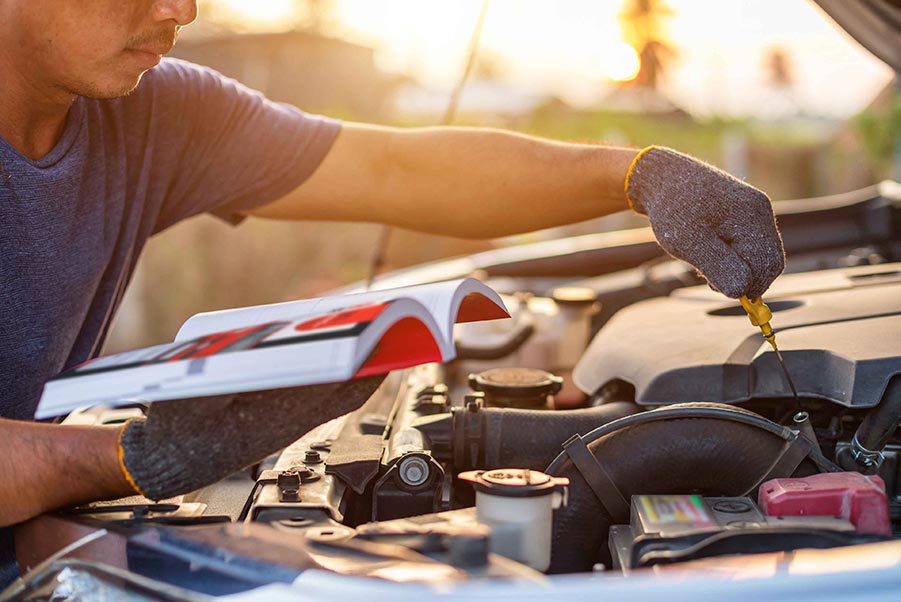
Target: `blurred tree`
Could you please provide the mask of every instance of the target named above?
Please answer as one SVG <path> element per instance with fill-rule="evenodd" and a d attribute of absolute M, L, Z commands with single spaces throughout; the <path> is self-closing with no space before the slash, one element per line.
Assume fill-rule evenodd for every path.
<path fill-rule="evenodd" d="M 870 106 L 855 118 L 855 125 L 865 150 L 872 164 L 875 178 L 901 178 L 897 168 L 901 154 L 901 97 L 894 85 L 890 85 L 880 93 Z"/>
<path fill-rule="evenodd" d="M 765 70 L 767 83 L 775 88 L 786 89 L 793 87 L 795 82 L 795 77 L 794 70 L 791 58 L 787 50 L 779 46 L 774 46 L 766 49 L 765 60 Z"/>
<path fill-rule="evenodd" d="M 765 115 L 771 118 L 787 118 L 802 112 L 795 91 L 796 76 L 791 54 L 785 47 L 774 45 L 765 49 L 763 57 L 763 74 L 766 87 L 761 93 L 761 115 Z"/>
<path fill-rule="evenodd" d="M 625 84 L 656 90 L 660 85 L 669 65 L 678 53 L 669 41 L 665 29 L 665 22 L 674 12 L 661 0 L 626 0 L 623 11 L 619 15 L 623 31 L 624 40 L 634 48 L 640 59 L 639 75 Z"/>

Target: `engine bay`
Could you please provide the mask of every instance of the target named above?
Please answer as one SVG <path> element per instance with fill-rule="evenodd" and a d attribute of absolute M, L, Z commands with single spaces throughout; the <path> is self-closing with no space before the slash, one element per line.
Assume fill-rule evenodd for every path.
<path fill-rule="evenodd" d="M 901 533 L 901 265 L 896 235 L 879 231 L 873 253 L 883 259 L 849 266 L 846 260 L 861 241 L 795 250 L 790 268 L 767 295 L 786 368 L 798 392 L 793 394 L 772 350 L 738 304 L 702 285 L 689 267 L 671 259 L 651 256 L 645 240 L 618 246 L 618 257 L 632 252 L 634 267 L 610 269 L 598 276 L 576 277 L 551 264 L 523 274 L 522 263 L 508 261 L 505 273 L 480 273 L 503 297 L 514 319 L 456 326 L 457 360 L 393 372 L 361 409 L 316 428 L 278 454 L 222 482 L 180 498 L 155 503 L 141 498 L 85 506 L 60 514 L 65 518 L 120 531 L 130 538 L 150 526 L 199 545 L 192 529 L 218 527 L 229 536 L 262 537 L 267 545 L 288 546 L 313 566 L 342 574 L 431 583 L 507 578 L 542 581 L 546 575 L 589 572 L 619 575 L 692 568 L 734 570 L 736 557 L 873 544 L 897 539 Z M 92 408 L 69 415 L 67 424 L 117 423 L 144 410 Z M 159 562 L 129 563 L 129 569 L 162 579 Z M 869 199 L 854 211 L 898 211 L 889 203 Z M 800 245 L 783 226 L 787 249 Z M 831 208 L 844 221 L 841 204 Z"/>

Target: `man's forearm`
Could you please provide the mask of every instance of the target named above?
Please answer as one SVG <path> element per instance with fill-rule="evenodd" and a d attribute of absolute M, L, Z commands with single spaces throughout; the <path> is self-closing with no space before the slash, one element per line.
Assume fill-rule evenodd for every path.
<path fill-rule="evenodd" d="M 629 166 L 638 151 L 632 149 L 558 142 L 499 130 L 449 127 L 402 129 L 346 124 L 320 169 L 291 196 L 254 212 L 265 217 L 302 219 L 306 218 L 380 222 L 433 233 L 471 238 L 497 237 L 595 218 L 627 208 L 623 185 Z"/>
<path fill-rule="evenodd" d="M 380 222 L 432 233 L 473 238 L 488 238 L 536 230 L 606 215 L 629 207 L 647 216 L 658 242 L 669 254 L 694 266 L 715 289 L 730 297 L 761 296 L 784 267 L 784 251 L 768 195 L 720 170 L 673 149 L 653 146 L 642 150 L 564 143 L 497 130 L 443 127 L 408 130 L 346 123 L 326 157 L 310 178 L 284 198 L 249 213 L 279 219 L 312 219 Z"/>
<path fill-rule="evenodd" d="M 495 130 L 469 130 L 461 128 L 435 128 L 403 132 L 393 137 L 391 156 L 394 166 L 388 172 L 397 180 L 387 189 L 403 191 L 389 206 L 383 220 L 395 225 L 464 237 L 495 237 L 577 222 L 628 208 L 623 186 L 627 171 L 636 151 L 622 148 L 563 143 Z"/>
<path fill-rule="evenodd" d="M 0 419 L 0 526 L 12 525 L 52 509 L 100 499 L 113 499 L 134 493 L 119 467 L 117 440 L 121 428 L 48 425 Z"/>

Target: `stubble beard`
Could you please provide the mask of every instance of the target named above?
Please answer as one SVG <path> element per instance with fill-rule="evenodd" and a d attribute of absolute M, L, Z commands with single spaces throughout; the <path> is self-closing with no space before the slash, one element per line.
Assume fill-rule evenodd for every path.
<path fill-rule="evenodd" d="M 129 80 L 118 84 L 111 83 L 107 86 L 94 82 L 82 82 L 77 85 L 67 86 L 68 90 L 75 95 L 97 100 L 109 100 L 124 97 L 133 93 L 138 87 L 142 78 L 149 69 L 137 74 L 133 81 Z M 129 39 L 125 47 L 131 49 L 153 47 L 174 47 L 180 28 L 171 29 L 167 28 L 150 31 L 136 35 Z"/>
<path fill-rule="evenodd" d="M 76 87 L 74 86 L 69 88 L 69 92 L 77 96 L 95 100 L 111 100 L 128 96 L 134 92 L 138 87 L 145 72 L 141 72 L 133 83 L 129 82 L 116 87 L 111 86 L 105 87 L 91 82 L 82 84 Z"/>

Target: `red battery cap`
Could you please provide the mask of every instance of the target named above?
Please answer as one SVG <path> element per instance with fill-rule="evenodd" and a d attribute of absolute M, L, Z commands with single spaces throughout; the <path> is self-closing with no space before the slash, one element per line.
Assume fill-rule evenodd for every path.
<path fill-rule="evenodd" d="M 860 533 L 891 535 L 891 526 L 885 484 L 879 476 L 866 476 L 856 472 L 840 472 L 836 473 L 824 473 L 802 478 L 781 478 L 767 481 L 760 486 L 758 504 L 765 515 L 777 517 L 792 516 L 827 516 L 840 517 L 850 521 Z"/>

